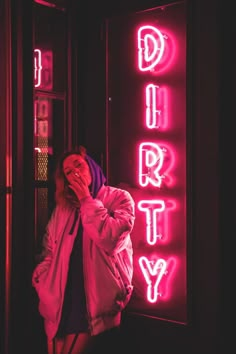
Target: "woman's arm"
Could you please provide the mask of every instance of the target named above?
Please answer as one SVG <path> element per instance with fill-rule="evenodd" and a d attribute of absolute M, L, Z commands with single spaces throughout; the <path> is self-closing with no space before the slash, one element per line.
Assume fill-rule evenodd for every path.
<path fill-rule="evenodd" d="M 51 217 L 47 225 L 45 234 L 44 234 L 42 242 L 42 251 L 39 257 L 40 262 L 38 263 L 33 272 L 32 279 L 32 285 L 36 288 L 38 287 L 40 276 L 48 270 L 52 260 L 52 253 L 53 249 L 52 244 L 52 237 L 53 223 L 55 216 L 55 212 L 54 212 Z"/>
<path fill-rule="evenodd" d="M 104 202 L 98 199 L 94 199 L 91 197 L 84 198 L 81 202 L 81 216 L 84 229 L 89 237 L 100 247 L 104 249 L 107 252 L 112 254 L 121 250 L 125 247 L 127 239 L 132 230 L 134 225 L 135 215 L 134 201 L 129 192 L 120 189 L 112 188 L 112 192 L 105 197 Z M 110 209 L 104 206 L 106 205 L 111 205 Z"/>

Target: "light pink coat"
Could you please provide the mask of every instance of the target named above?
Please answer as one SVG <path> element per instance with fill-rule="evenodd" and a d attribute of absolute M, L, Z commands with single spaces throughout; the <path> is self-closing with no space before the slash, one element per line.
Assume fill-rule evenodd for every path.
<path fill-rule="evenodd" d="M 91 334 L 94 335 L 120 324 L 121 312 L 125 307 L 130 299 L 133 289 L 132 281 L 133 273 L 133 250 L 130 235 L 133 228 L 135 218 L 134 213 L 134 201 L 128 191 L 108 186 L 102 186 L 96 198 L 88 197 L 83 200 L 81 204 L 80 215 L 83 226 L 83 254 L 84 280 L 88 317 Z M 63 208 L 57 205 L 49 221 L 43 241 L 43 248 L 42 259 L 33 272 L 32 283 L 38 293 L 39 301 L 39 312 L 44 317 L 45 331 L 49 339 L 54 338 L 57 332 L 61 316 L 70 256 L 78 228 L 79 218 L 75 219 L 75 209 Z"/>

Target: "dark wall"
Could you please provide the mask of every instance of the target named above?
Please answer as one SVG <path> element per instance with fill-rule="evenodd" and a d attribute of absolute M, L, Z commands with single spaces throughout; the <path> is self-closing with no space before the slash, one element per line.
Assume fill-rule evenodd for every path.
<path fill-rule="evenodd" d="M 187 1 L 188 8 L 187 39 L 187 74 L 188 99 L 187 103 L 188 137 L 188 166 L 191 177 L 189 183 L 189 203 L 190 215 L 188 227 L 189 259 L 188 273 L 190 286 L 188 295 L 190 315 L 189 324 L 184 326 L 125 313 L 123 325 L 123 338 L 128 344 L 127 353 L 171 353 L 176 350 L 188 354 L 209 354 L 222 353 L 223 340 L 222 319 L 226 320 L 225 305 L 224 271 L 227 257 L 222 256 L 226 248 L 225 227 L 229 228 L 232 223 L 233 200 L 227 180 L 233 172 L 226 162 L 232 147 L 226 136 L 230 136 L 232 96 L 226 95 L 229 83 L 222 70 L 230 76 L 233 62 L 228 60 L 226 44 L 224 40 L 233 30 L 226 20 L 224 8 L 212 0 L 198 1 Z M 81 140 L 99 161 L 101 154 L 105 155 L 105 73 L 104 40 L 102 36 L 102 23 L 105 18 L 170 3 L 162 1 L 121 1 L 117 3 L 105 1 L 97 3 L 83 13 L 84 22 L 81 26 L 82 35 L 77 36 L 79 43 L 84 46 L 83 59 L 83 66 L 78 65 L 79 99 L 79 112 L 80 128 L 78 134 Z M 223 24 L 230 30 L 226 36 Z M 231 205 L 226 204 L 229 197 Z M 91 87 L 93 94 L 91 103 Z"/>
<path fill-rule="evenodd" d="M 220 107 L 219 133 L 220 141 L 219 147 L 220 173 L 220 218 L 219 222 L 220 232 L 220 251 L 221 267 L 220 272 L 222 281 L 220 291 L 221 305 L 220 316 L 221 320 L 222 348 L 224 345 L 224 352 L 229 352 L 232 345 L 235 345 L 235 335 L 234 326 L 232 326 L 232 316 L 235 299 L 235 288 L 233 271 L 234 269 L 235 250 L 233 246 L 235 237 L 236 221 L 235 217 L 236 213 L 235 200 L 236 190 L 234 181 L 236 180 L 235 147 L 235 120 L 234 116 L 235 108 L 236 91 L 235 87 L 236 73 L 235 65 L 236 59 L 236 46 L 229 44 L 233 42 L 236 34 L 236 29 L 234 25 L 234 13 L 230 7 L 225 7 L 222 2 L 220 9 L 220 16 L 219 25 L 222 29 L 220 37 L 221 44 L 220 57 L 221 66 L 220 77 L 221 88 L 219 93 Z"/>
<path fill-rule="evenodd" d="M 78 15 L 77 21 L 78 27 L 78 101 L 78 119 L 79 123 L 78 132 L 78 137 L 79 141 L 86 145 L 98 162 L 102 162 L 102 158 L 105 158 L 105 153 L 106 149 L 105 142 L 105 130 L 106 126 L 105 119 L 106 110 L 105 101 L 106 70 L 105 63 L 105 19 L 115 16 L 122 15 L 158 6 L 168 2 L 162 1 L 153 1 L 133 0 L 127 1 L 123 0 L 115 3 L 107 0 L 99 2 L 93 1 L 89 3 L 83 4 L 83 8 L 78 7 L 75 11 Z M 173 3 L 176 1 L 169 1 L 168 4 Z"/>

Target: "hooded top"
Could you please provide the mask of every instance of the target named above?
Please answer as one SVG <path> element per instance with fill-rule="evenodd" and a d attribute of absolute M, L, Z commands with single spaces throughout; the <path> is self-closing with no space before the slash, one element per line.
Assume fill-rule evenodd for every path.
<path fill-rule="evenodd" d="M 119 325 L 121 320 L 121 312 L 125 307 L 130 299 L 133 288 L 132 282 L 133 270 L 133 250 L 130 235 L 133 228 L 135 217 L 134 200 L 127 191 L 103 184 L 105 179 L 100 169 L 87 157 L 91 170 L 91 175 L 96 176 L 90 186 L 93 195 L 83 199 L 80 208 L 66 208 L 61 205 L 57 205 L 48 223 L 43 241 L 44 247 L 42 260 L 36 267 L 32 276 L 32 283 L 39 295 L 39 312 L 44 319 L 45 332 L 49 339 L 54 338 L 58 331 L 61 322 L 61 334 L 72 333 L 78 333 L 82 330 L 89 330 L 92 336 Z M 69 288 L 69 295 L 73 294 L 73 300 L 66 302 L 66 293 Z M 83 246 L 83 257 L 82 268 L 76 268 L 81 266 L 82 256 L 77 256 L 82 249 L 80 242 Z M 63 327 L 63 315 L 73 316 L 66 320 Z M 78 317 L 82 318 L 88 314 L 84 321 L 77 322 Z M 73 287 L 68 287 L 70 276 L 73 283 Z M 70 267 L 72 258 L 76 262 Z M 69 309 L 65 304 L 74 306 Z M 72 320 L 75 313 L 76 323 Z M 86 298 L 84 293 L 83 280 L 86 293 Z M 83 223 L 83 232 L 80 231 Z M 85 326 L 80 329 L 78 325 Z"/>
<path fill-rule="evenodd" d="M 89 166 L 92 178 L 92 182 L 90 186 L 89 187 L 91 193 L 91 197 L 96 198 L 98 192 L 103 184 L 105 184 L 106 180 L 106 179 L 101 168 L 90 156 L 86 155 L 86 157 L 85 158 Z"/>
<path fill-rule="evenodd" d="M 83 243 L 83 227 L 80 221 L 77 235 L 75 239 L 73 248 L 70 259 L 70 264 L 65 295 L 61 320 L 57 335 L 59 337 L 63 336 L 66 334 L 76 333 L 88 331 L 88 326 L 86 310 L 86 299 L 84 289 L 83 264 L 82 241 Z M 85 158 L 89 166 L 92 178 L 92 181 L 89 187 L 92 198 L 96 198 L 97 194 L 101 187 L 106 181 L 106 179 L 101 168 L 90 156 L 86 155 Z M 80 216 L 78 210 L 76 209 L 74 225 Z"/>

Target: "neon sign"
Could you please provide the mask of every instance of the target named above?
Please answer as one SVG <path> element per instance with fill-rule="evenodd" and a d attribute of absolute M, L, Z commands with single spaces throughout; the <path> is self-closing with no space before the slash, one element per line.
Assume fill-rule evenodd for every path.
<path fill-rule="evenodd" d="M 49 151 L 48 150 L 49 128 L 49 124 L 51 116 L 51 99 L 44 97 L 37 97 L 34 101 L 34 125 L 35 147 L 35 151 L 40 153 Z M 34 51 L 34 85 L 35 89 L 47 91 L 51 91 L 53 88 L 53 55 L 51 50 L 44 50 L 37 48 Z"/>
<path fill-rule="evenodd" d="M 145 88 L 145 92 L 146 100 L 145 98 L 146 106 L 146 115 L 145 113 L 146 119 L 145 124 L 148 129 L 163 129 L 167 128 L 168 116 L 168 94 L 166 89 L 153 84 L 148 84 Z"/>
<path fill-rule="evenodd" d="M 171 46 L 167 44 L 169 36 L 163 33 L 161 29 L 152 25 L 146 25 L 137 28 L 137 64 L 138 70 L 141 75 L 150 73 L 151 77 L 155 72 L 155 79 L 144 84 L 144 125 L 148 132 L 155 130 L 158 132 L 158 139 L 150 139 L 137 144 L 138 154 L 138 184 L 144 192 L 151 190 L 154 197 L 143 199 L 139 197 L 137 204 L 138 211 L 144 214 L 146 227 L 145 232 L 150 255 L 140 255 L 137 260 L 143 279 L 147 301 L 152 304 L 156 303 L 161 299 L 165 299 L 170 298 L 171 288 L 170 281 L 167 291 L 166 283 L 170 274 L 173 282 L 173 274 L 177 272 L 178 258 L 176 255 L 168 255 L 168 252 L 164 252 L 165 256 L 159 256 L 158 249 L 161 245 L 163 251 L 167 240 L 168 223 L 170 224 L 171 213 L 176 209 L 177 204 L 170 192 L 172 187 L 176 186 L 176 181 L 171 177 L 175 167 L 176 155 L 174 147 L 161 136 L 167 133 L 170 126 L 171 113 L 169 109 L 169 103 L 171 103 L 170 89 L 168 87 L 163 78 L 165 73 L 171 67 L 171 63 L 168 63 L 168 54 Z M 161 71 L 162 79 L 158 83 L 157 76 Z M 170 213 L 167 224 L 166 217 L 167 213 Z M 173 55 L 169 55 L 170 61 L 173 61 Z M 156 194 L 164 196 L 156 199 Z M 168 198 L 167 198 L 164 191 L 168 191 Z M 171 243 L 171 236 L 167 242 Z"/>
<path fill-rule="evenodd" d="M 161 60 L 164 52 L 165 46 L 164 37 L 159 29 L 153 26 L 147 25 L 139 28 L 137 32 L 138 54 L 138 67 L 141 72 L 145 71 L 149 71 L 156 67 Z M 150 185 L 160 188 L 162 183 L 163 176 L 160 172 L 163 166 L 164 158 L 164 154 L 159 145 L 153 142 L 144 142 L 139 145 L 139 157 L 138 161 L 139 169 L 139 185 L 144 188 Z M 159 285 L 167 271 L 167 261 L 159 258 L 154 261 L 145 256 L 141 256 L 138 261 L 144 278 L 146 283 L 146 299 L 151 303 L 155 303 L 161 294 L 159 290 Z M 161 242 L 162 235 L 159 234 L 157 228 L 157 220 L 158 214 L 163 213 L 165 209 L 165 204 L 164 200 L 148 199 L 150 200 L 142 200 L 138 202 L 138 206 L 139 210 L 145 213 L 146 221 L 146 240 L 149 245 L 156 245 L 157 241 Z M 158 128 L 161 124 L 161 113 L 165 108 L 162 101 L 158 100 L 159 86 L 151 83 L 145 86 L 146 126 L 149 129 Z"/>
<path fill-rule="evenodd" d="M 35 49 L 34 52 L 34 87 L 38 89 L 47 90 L 52 90 L 53 86 L 53 58 L 52 51 L 48 50 Z"/>
<path fill-rule="evenodd" d="M 134 198 L 136 219 L 132 233 L 134 273 L 133 277 L 134 291 L 127 309 L 134 313 L 183 323 L 187 321 L 187 259 L 186 184 L 187 175 L 186 156 L 186 3 L 182 2 L 108 20 L 107 47 L 109 55 L 107 59 L 108 77 L 107 102 L 108 106 L 107 115 L 108 176 L 110 183 L 127 189 Z M 130 56 L 126 55 L 129 50 Z"/>
<path fill-rule="evenodd" d="M 138 209 L 146 214 L 146 237 L 147 243 L 151 245 L 155 245 L 156 244 L 158 240 L 162 238 L 162 234 L 158 233 L 158 229 L 157 227 L 158 223 L 157 221 L 158 213 L 164 212 L 165 208 L 165 202 L 162 200 L 140 200 L 138 204 Z"/>
<path fill-rule="evenodd" d="M 138 31 L 138 66 L 140 71 L 148 71 L 154 68 L 161 60 L 163 55 L 165 42 L 164 41 L 164 37 L 157 27 L 147 25 L 139 28 Z"/>
<path fill-rule="evenodd" d="M 163 259 L 159 259 L 154 262 L 143 256 L 139 258 L 139 264 L 147 284 L 147 299 L 150 303 L 154 303 L 158 300 L 158 296 L 162 296 L 162 294 L 159 290 L 159 285 L 162 279 L 163 275 L 167 274 L 166 273 L 166 266 L 167 268 L 166 261 Z"/>

